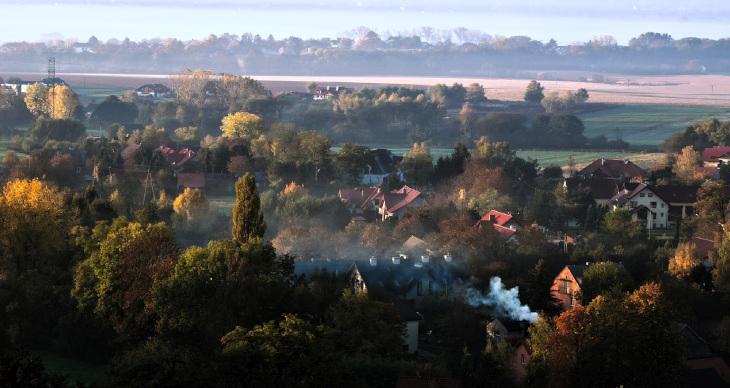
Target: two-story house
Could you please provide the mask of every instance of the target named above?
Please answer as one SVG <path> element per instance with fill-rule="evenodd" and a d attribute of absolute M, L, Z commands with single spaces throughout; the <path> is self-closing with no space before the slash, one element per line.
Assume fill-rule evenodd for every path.
<path fill-rule="evenodd" d="M 631 214 L 632 220 L 642 223 L 646 229 L 650 230 L 657 229 L 664 229 L 669 227 L 669 204 L 661 197 L 656 193 L 655 188 L 641 182 L 640 184 L 628 185 L 617 194 L 610 201 L 611 210 L 626 210 Z"/>

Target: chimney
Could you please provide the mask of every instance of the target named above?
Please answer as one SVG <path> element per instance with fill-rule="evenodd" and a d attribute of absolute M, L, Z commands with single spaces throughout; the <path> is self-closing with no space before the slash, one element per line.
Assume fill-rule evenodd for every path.
<path fill-rule="evenodd" d="M 401 260 L 399 256 L 395 256 L 393 257 L 392 258 L 392 262 L 394 265 L 398 265 L 400 264 L 400 260 Z"/>
<path fill-rule="evenodd" d="M 602 166 L 605 165 L 605 160 L 603 157 L 601 160 L 601 164 Z"/>
<path fill-rule="evenodd" d="M 424 263 L 429 263 L 430 257 L 427 255 L 421 255 L 421 262 Z"/>
<path fill-rule="evenodd" d="M 369 260 L 370 265 L 373 266 L 377 266 L 377 258 L 375 256 L 371 256 Z"/>
<path fill-rule="evenodd" d="M 588 262 L 585 262 L 585 265 L 588 266 L 590 265 L 590 262 L 586 261 Z"/>
<path fill-rule="evenodd" d="M 496 216 L 493 214 L 489 214 L 488 218 L 489 222 L 490 222 L 494 223 L 496 220 Z"/>
<path fill-rule="evenodd" d="M 451 263 L 453 258 L 452 257 L 451 255 L 447 253 L 443 257 L 445 262 L 447 263 Z"/>

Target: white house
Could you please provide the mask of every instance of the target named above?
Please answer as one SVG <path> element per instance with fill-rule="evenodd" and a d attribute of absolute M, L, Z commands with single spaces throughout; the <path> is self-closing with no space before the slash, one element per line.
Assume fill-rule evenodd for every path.
<path fill-rule="evenodd" d="M 632 189 L 628 187 L 623 189 L 611 199 L 610 203 L 612 210 L 624 210 L 629 211 L 634 221 L 640 222 L 644 225 L 646 229 L 665 229 L 669 227 L 669 204 L 655 192 L 654 188 L 646 184 L 642 183 L 637 185 Z"/>

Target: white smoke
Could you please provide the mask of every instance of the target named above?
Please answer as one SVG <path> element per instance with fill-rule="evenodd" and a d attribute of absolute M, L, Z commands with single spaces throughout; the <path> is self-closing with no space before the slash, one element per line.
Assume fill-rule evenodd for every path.
<path fill-rule="evenodd" d="M 506 289 L 500 277 L 491 277 L 490 282 L 489 293 L 485 295 L 479 291 L 473 288 L 466 289 L 464 296 L 467 303 L 474 307 L 486 306 L 492 309 L 495 314 L 508 317 L 514 320 L 534 322 L 538 319 L 538 314 L 531 311 L 530 307 L 522 304 L 519 298 L 519 291 L 518 287 Z"/>

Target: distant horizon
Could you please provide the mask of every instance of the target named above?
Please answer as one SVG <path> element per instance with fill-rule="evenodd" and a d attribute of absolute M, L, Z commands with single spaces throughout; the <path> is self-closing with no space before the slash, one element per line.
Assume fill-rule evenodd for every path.
<path fill-rule="evenodd" d="M 484 1 L 476 4 L 465 0 L 440 1 L 434 0 L 409 1 L 363 0 L 344 3 L 336 0 L 319 0 L 313 3 L 304 3 L 291 0 L 271 0 L 262 2 L 222 0 L 149 0 L 0 0 L 0 10 L 5 15 L 34 15 L 33 23 L 26 17 L 8 17 L 3 20 L 4 31 L 0 42 L 74 40 L 83 43 L 93 35 L 103 41 L 128 38 L 135 41 L 174 38 L 185 41 L 205 38 L 210 35 L 253 33 L 265 37 L 270 34 L 278 39 L 295 36 L 305 39 L 316 38 L 337 38 L 360 26 L 365 26 L 383 35 L 413 31 L 425 26 L 443 30 L 462 27 L 494 36 L 527 36 L 544 42 L 554 39 L 561 45 L 588 41 L 596 36 L 611 35 L 624 46 L 631 38 L 649 31 L 671 34 L 675 39 L 690 37 L 717 39 L 730 37 L 730 4 L 717 4 L 709 0 L 670 0 L 661 2 L 617 0 L 609 3 L 588 4 L 577 0 L 531 0 L 515 4 L 505 0 Z"/>

